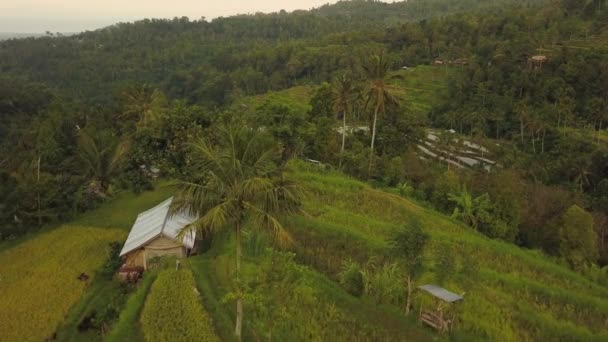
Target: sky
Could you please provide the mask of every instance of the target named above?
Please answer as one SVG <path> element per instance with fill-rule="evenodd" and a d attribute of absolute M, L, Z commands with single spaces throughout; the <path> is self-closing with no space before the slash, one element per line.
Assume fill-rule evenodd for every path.
<path fill-rule="evenodd" d="M 328 3 L 333 3 L 337 0 L 163 0 L 14 0 L 0 0 L 0 32 L 27 33 L 62 32 L 78 32 L 86 30 L 92 30 L 110 25 L 119 22 L 133 21 L 145 18 L 169 18 L 187 16 L 192 20 L 204 17 L 209 20 L 217 17 L 238 14 L 261 12 L 275 12 L 283 9 L 289 11 L 300 9 L 308 9 Z"/>

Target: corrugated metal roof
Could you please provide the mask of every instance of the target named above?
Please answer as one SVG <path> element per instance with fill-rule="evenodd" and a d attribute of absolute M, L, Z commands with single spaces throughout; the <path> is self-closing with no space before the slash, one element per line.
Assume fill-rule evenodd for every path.
<path fill-rule="evenodd" d="M 438 298 L 450 303 L 458 301 L 463 299 L 463 297 L 438 286 L 429 284 L 427 285 L 419 286 L 419 288 L 425 291 Z"/>
<path fill-rule="evenodd" d="M 177 236 L 183 227 L 193 222 L 196 218 L 190 215 L 186 212 L 180 212 L 170 216 L 170 207 L 173 201 L 173 196 L 158 205 L 138 215 L 136 220 L 121 251 L 120 257 L 144 245 L 148 242 L 162 234 L 163 235 L 174 240 L 178 241 Z M 193 232 L 185 235 L 181 242 L 185 247 L 193 248 L 196 234 L 197 233 Z"/>

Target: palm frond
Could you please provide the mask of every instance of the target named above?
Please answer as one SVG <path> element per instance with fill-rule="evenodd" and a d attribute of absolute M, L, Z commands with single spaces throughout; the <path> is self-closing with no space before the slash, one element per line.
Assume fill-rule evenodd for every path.
<path fill-rule="evenodd" d="M 293 239 L 289 233 L 285 229 L 282 225 L 276 218 L 276 217 L 260 208 L 249 202 L 244 202 L 244 205 L 247 210 L 251 212 L 251 218 L 254 228 L 259 228 L 263 227 L 270 230 L 273 238 L 280 246 L 285 247 L 289 246 L 293 243 Z"/>

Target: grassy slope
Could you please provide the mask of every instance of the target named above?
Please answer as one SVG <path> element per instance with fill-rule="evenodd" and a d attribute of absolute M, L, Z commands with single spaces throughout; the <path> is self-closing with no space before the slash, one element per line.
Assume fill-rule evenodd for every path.
<path fill-rule="evenodd" d="M 138 194 L 127 192 L 120 193 L 116 198 L 94 210 L 83 214 L 74 220 L 74 224 L 91 226 L 103 229 L 109 228 L 122 230 L 126 236 L 138 214 L 158 204 L 172 195 L 172 189 L 166 186 L 168 182 L 159 182 L 155 190 Z M 125 291 L 114 281 L 108 280 L 100 280 L 92 283 L 80 302 L 70 308 L 70 310 L 58 332 L 58 341 L 92 341 L 102 339 L 96 331 L 79 332 L 78 326 L 83 319 L 100 307 L 104 307 L 102 302 L 112 300 Z M 146 296 L 152 280 L 144 281 L 143 289 L 131 294 L 121 314 L 120 321 L 126 320 L 127 323 L 122 322 L 111 331 L 114 341 L 127 337 L 131 340 L 144 340 L 138 321 L 138 316 Z"/>
<path fill-rule="evenodd" d="M 424 274 L 421 282 L 435 282 L 433 266 L 436 254 L 449 250 L 460 267 L 465 263 L 476 262 L 479 271 L 466 276 L 457 274 L 445 285 L 456 292 L 467 292 L 465 301 L 460 305 L 459 328 L 461 337 L 472 336 L 501 340 L 541 339 L 560 340 L 565 339 L 588 340 L 608 338 L 608 328 L 604 325 L 608 315 L 608 288 L 598 285 L 559 265 L 537 252 L 524 250 L 512 245 L 489 239 L 440 214 L 393 195 L 375 190 L 364 184 L 337 174 L 320 174 L 315 171 L 299 171 L 291 176 L 304 183 L 310 197 L 305 206 L 308 215 L 290 218 L 289 225 L 299 244 L 296 248 L 303 260 L 333 277 L 344 259 L 351 258 L 364 262 L 372 255 L 383 254 L 386 238 L 398 227 L 406 225 L 414 218 L 420 221 L 432 238 L 425 257 L 429 271 Z"/>
<path fill-rule="evenodd" d="M 390 76 L 390 84 L 394 86 L 395 95 L 411 110 L 415 113 L 426 114 L 439 97 L 444 93 L 447 88 L 446 81 L 448 76 L 458 71 L 459 67 L 447 66 L 437 66 L 421 65 L 404 70 L 393 71 Z M 313 95 L 315 90 L 315 86 L 297 86 L 285 90 L 273 92 L 255 96 L 246 97 L 236 102 L 232 108 L 235 110 L 250 109 L 254 110 L 261 105 L 268 102 L 287 106 L 297 111 L 306 112 L 310 109 L 310 100 Z"/>
<path fill-rule="evenodd" d="M 306 281 L 312 288 L 315 293 L 323 302 L 333 304 L 336 309 L 357 322 L 356 327 L 367 326 L 369 330 L 361 329 L 353 329 L 352 334 L 360 334 L 369 333 L 370 328 L 382 330 L 381 335 L 374 335 L 381 340 L 400 340 L 429 341 L 437 339 L 433 334 L 417 325 L 394 308 L 377 305 L 368 300 L 356 298 L 346 293 L 341 287 L 326 276 L 313 269 L 309 269 L 305 275 Z M 199 288 L 204 295 L 203 300 L 206 308 L 214 319 L 215 330 L 223 341 L 233 340 L 234 323 L 234 304 L 223 302 L 224 296 L 233 290 L 234 259 L 233 240 L 223 237 L 215 241 L 213 248 L 206 254 L 194 257 L 189 260 Z M 251 256 L 245 256 L 243 267 L 244 278 L 254 277 L 260 257 Z M 252 337 L 247 325 L 247 314 L 244 327 L 246 340 Z M 304 322 L 308 317 L 304 311 L 298 321 Z"/>
<path fill-rule="evenodd" d="M 0 279 L 0 290 L 10 296 L 12 301 L 20 301 L 23 308 L 17 311 L 29 316 L 28 310 L 39 312 L 33 316 L 35 326 L 42 325 L 35 333 L 50 336 L 61 323 L 57 338 L 61 340 L 90 340 L 99 339 L 98 335 L 79 333 L 77 327 L 81 320 L 95 308 L 101 306 L 100 301 L 108 300 L 121 291 L 113 281 L 93 279 L 88 287 L 74 279 L 82 272 L 92 275 L 105 259 L 107 243 L 111 241 L 123 242 L 138 213 L 150 208 L 172 195 L 172 190 L 161 181 L 155 191 L 147 192 L 138 195 L 127 192 L 121 193 L 113 200 L 92 211 L 83 214 L 70 223 L 70 226 L 51 226 L 16 240 L 4 242 L 0 247 L 0 259 L 2 275 Z M 47 297 L 35 305 L 54 300 L 62 304 L 53 304 L 49 310 L 33 310 L 22 300 L 24 295 L 30 296 L 30 292 L 22 293 L 17 289 L 25 282 L 35 284 L 37 295 Z M 13 333 L 22 333 L 17 323 L 20 313 L 5 321 L 6 326 L 0 327 L 0 332 L 9 336 Z M 0 318 L 5 314 L 13 307 L 6 305 L 0 308 Z M 61 291 L 56 291 L 54 287 L 66 287 Z M 67 296 L 63 297 L 68 289 L 73 291 Z M 77 273 L 73 274 L 76 266 L 81 267 Z M 43 335 L 35 335 L 42 339 Z M 18 276 L 19 280 L 13 280 Z"/>
<path fill-rule="evenodd" d="M 371 255 L 383 255 L 387 237 L 397 228 L 407 224 L 413 218 L 419 219 L 432 238 L 425 257 L 428 269 L 420 282 L 435 282 L 434 268 L 435 252 L 445 250 L 448 245 L 460 267 L 466 260 L 476 260 L 480 271 L 466 277 L 457 272 L 445 286 L 456 292 L 466 291 L 465 300 L 459 307 L 460 314 L 456 337 L 468 338 L 472 337 L 499 340 L 542 339 L 561 340 L 568 339 L 589 340 L 606 338 L 608 333 L 604 323 L 608 316 L 608 290 L 559 265 L 537 252 L 523 250 L 511 245 L 485 238 L 445 216 L 388 193 L 377 191 L 362 183 L 334 173 L 320 173 L 303 165 L 296 164 L 297 171 L 289 176 L 302 182 L 309 196 L 305 202 L 306 215 L 286 219 L 286 224 L 296 239 L 295 250 L 300 261 L 313 267 L 307 276 L 317 293 L 357 319 L 385 329 L 389 335 L 395 332 L 416 340 L 424 340 L 430 337 L 428 330 L 415 325 L 399 313 L 397 308 L 379 307 L 365 299 L 357 299 L 346 294 L 333 280 L 343 260 L 351 258 L 364 263 Z M 210 253 L 192 258 L 190 262 L 206 308 L 212 317 L 219 336 L 227 341 L 232 335 L 233 307 L 222 302 L 222 298 L 231 289 L 232 251 L 230 243 L 215 243 Z M 95 242 L 106 234 L 117 234 L 124 238 L 125 233 L 110 229 L 86 228 L 93 245 L 88 247 L 86 252 L 72 246 L 49 253 L 50 247 L 60 238 L 48 240 L 48 232 L 1 253 L 2 264 L 15 270 L 1 273 L 4 278 L 18 269 L 41 282 L 51 276 L 38 276 L 37 265 L 42 259 L 36 257 L 36 249 L 44 253 L 44 261 L 60 253 L 65 263 L 75 262 L 103 244 Z M 137 214 L 170 196 L 171 189 L 162 188 L 139 195 L 123 194 L 113 201 L 79 218 L 76 222 L 128 229 Z M 92 287 L 78 306 L 86 306 L 87 300 L 96 298 Z M 65 303 L 68 307 L 84 294 L 84 287 L 75 291 L 76 297 Z M 50 324 L 48 329 L 36 331 L 41 337 L 53 333 Z M 254 270 L 255 260 L 249 259 L 244 268 Z M 38 311 L 32 308 L 17 311 L 28 315 Z M 66 312 L 64 307 L 61 315 L 54 315 L 57 324 Z M 137 336 L 137 326 L 125 333 Z M 66 275 L 66 283 L 73 279 L 71 273 Z M 133 296 L 146 297 L 137 292 Z M 44 292 L 45 282 L 39 291 Z"/>
<path fill-rule="evenodd" d="M 254 110 L 260 106 L 268 102 L 275 104 L 284 105 L 298 112 L 307 112 L 310 108 L 310 99 L 314 93 L 315 87 L 311 86 L 298 86 L 279 91 L 253 96 L 245 97 L 235 102 L 231 109 L 239 111 L 243 109 Z"/>
<path fill-rule="evenodd" d="M 81 272 L 92 276 L 107 258 L 108 244 L 112 241 L 122 241 L 126 235 L 123 231 L 79 226 L 63 226 L 54 230 L 29 239 L 14 247 L 0 253 L 0 292 L 3 298 L 0 308 L 0 335 L 6 340 L 42 340 L 52 335 L 72 305 L 78 302 L 87 288 L 87 283 L 76 279 Z"/>
<path fill-rule="evenodd" d="M 106 339 L 107 341 L 114 342 L 128 341 L 135 342 L 144 341 L 144 337 L 139 322 L 139 316 L 142 310 L 149 291 L 157 275 L 157 272 L 149 272 L 144 275 L 143 280 L 138 284 L 138 288 L 136 292 L 130 296 L 124 308 L 121 312 L 117 322 L 115 323 Z"/>
<path fill-rule="evenodd" d="M 421 65 L 404 70 L 400 70 L 393 73 L 390 83 L 395 87 L 395 94 L 401 101 L 408 108 L 413 112 L 419 114 L 425 114 L 429 112 L 438 99 L 447 89 L 446 81 L 448 77 L 459 70 L 459 67 L 447 66 Z"/>

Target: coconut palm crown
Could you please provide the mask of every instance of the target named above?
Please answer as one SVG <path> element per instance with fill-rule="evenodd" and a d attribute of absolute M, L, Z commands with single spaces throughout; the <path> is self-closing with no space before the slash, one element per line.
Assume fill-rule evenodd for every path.
<path fill-rule="evenodd" d="M 281 244 L 291 243 L 291 238 L 278 219 L 280 215 L 294 214 L 299 210 L 300 194 L 296 185 L 283 177 L 284 170 L 279 162 L 280 154 L 276 143 L 268 135 L 244 126 L 220 127 L 215 144 L 208 140 L 194 142 L 191 146 L 190 162 L 193 170 L 191 179 L 179 181 L 177 185 L 179 190 L 175 198 L 173 210 L 187 210 L 199 217 L 196 221 L 184 228 L 184 232 L 194 230 L 206 235 L 229 229 L 235 233 L 236 241 L 236 277 L 238 286 L 240 271 L 240 260 L 242 255 L 241 240 L 243 229 L 261 229 L 270 233 Z M 239 340 L 241 336 L 243 313 L 241 297 L 237 296 L 237 310 L 235 335 Z"/>

